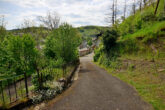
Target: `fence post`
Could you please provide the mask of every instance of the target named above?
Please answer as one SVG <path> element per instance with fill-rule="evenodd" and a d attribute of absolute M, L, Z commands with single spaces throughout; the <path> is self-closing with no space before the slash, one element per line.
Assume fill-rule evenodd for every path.
<path fill-rule="evenodd" d="M 1 91 L 3 104 L 5 104 L 4 93 L 3 92 L 2 81 L 0 81 Z"/>
<path fill-rule="evenodd" d="M 24 72 L 25 85 L 26 91 L 26 95 L 27 99 L 29 96 L 28 92 L 28 88 L 27 79 L 26 72 Z"/>
<path fill-rule="evenodd" d="M 11 104 L 11 96 L 10 87 L 9 80 L 7 78 L 8 86 L 8 90 L 10 101 Z"/>
<path fill-rule="evenodd" d="M 16 97 L 16 101 L 18 97 L 17 94 L 16 83 L 15 78 L 14 76 L 14 86 Z"/>

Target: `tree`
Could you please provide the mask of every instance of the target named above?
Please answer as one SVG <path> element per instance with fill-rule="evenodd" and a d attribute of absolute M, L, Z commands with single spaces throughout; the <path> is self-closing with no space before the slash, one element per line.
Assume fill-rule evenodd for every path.
<path fill-rule="evenodd" d="M 46 16 L 45 17 L 41 16 L 38 16 L 38 20 L 44 24 L 42 25 L 44 25 L 48 28 L 52 30 L 58 28 L 60 23 L 60 18 L 58 14 L 59 13 L 53 12 L 48 11 Z"/>
<path fill-rule="evenodd" d="M 156 15 L 157 14 L 157 10 L 159 5 L 160 0 L 157 0 L 157 3 L 154 14 Z"/>
<path fill-rule="evenodd" d="M 6 48 L 6 40 L 5 40 L 1 42 L 0 43 L 0 74 L 6 75 L 10 75 L 13 71 L 12 68 L 12 64 L 13 60 L 10 56 L 10 55 Z"/>
<path fill-rule="evenodd" d="M 78 59 L 78 46 L 80 45 L 80 41 L 81 39 L 78 32 L 77 31 L 77 30 L 70 25 L 66 23 L 63 23 L 59 28 L 54 30 L 51 35 L 47 38 L 45 47 L 44 51 L 45 49 L 45 54 L 50 57 L 54 59 L 56 61 L 58 61 L 60 58 L 60 62 L 61 62 L 63 66 L 62 65 L 63 69 L 63 76 L 65 73 L 64 71 L 66 67 L 66 63 L 67 64 L 74 61 Z"/>
<path fill-rule="evenodd" d="M 25 80 L 26 94 L 28 98 L 28 92 L 27 77 L 27 73 L 35 72 L 34 71 L 34 66 L 33 66 L 35 62 L 35 58 L 37 57 L 37 51 L 35 47 L 35 43 L 33 38 L 31 38 L 33 37 L 27 34 L 26 34 L 21 37 L 17 36 L 10 36 L 9 41 L 8 39 L 8 44 L 7 48 L 11 57 L 13 60 L 12 65 L 13 69 L 13 73 L 24 73 Z"/>
<path fill-rule="evenodd" d="M 112 25 L 116 24 L 115 23 L 115 0 L 113 0 L 112 9 Z"/>
<path fill-rule="evenodd" d="M 136 12 L 136 1 L 134 0 L 133 4 L 132 5 L 132 9 L 134 16 Z"/>
<path fill-rule="evenodd" d="M 106 21 L 112 25 L 113 26 L 114 26 L 117 20 L 117 11 L 118 13 L 117 4 L 117 0 L 113 0 L 112 3 L 112 5 L 110 9 L 110 14 L 109 12 L 107 19 L 106 17 Z"/>
<path fill-rule="evenodd" d="M 0 41 L 3 41 L 6 35 L 6 33 L 7 33 L 5 28 L 6 24 L 5 20 L 4 15 L 1 15 L 0 18 Z"/>
<path fill-rule="evenodd" d="M 116 44 L 116 41 L 118 36 L 117 31 L 113 29 L 109 30 L 107 30 L 103 35 L 103 42 L 104 50 L 108 55 L 110 51 Z"/>
<path fill-rule="evenodd" d="M 23 33 L 34 33 L 35 23 L 33 20 L 28 19 L 24 19 L 23 22 L 20 27 L 23 31 Z"/>
<path fill-rule="evenodd" d="M 144 8 L 146 6 L 147 2 L 147 0 L 143 0 Z"/>
<path fill-rule="evenodd" d="M 45 44 L 44 52 L 45 56 L 49 59 L 57 59 L 56 53 L 54 47 L 55 49 L 55 40 L 53 35 L 52 35 L 48 37 L 47 38 Z"/>
<path fill-rule="evenodd" d="M 92 38 L 91 37 L 87 37 L 87 44 L 90 48 L 91 47 L 93 43 L 92 42 Z"/>
<path fill-rule="evenodd" d="M 117 4 L 117 0 L 115 0 L 115 10 L 114 14 L 115 22 L 117 21 L 117 11 L 118 13 Z"/>
<path fill-rule="evenodd" d="M 142 9 L 142 0 L 139 0 L 139 8 L 141 12 Z"/>
<path fill-rule="evenodd" d="M 77 59 L 78 58 L 77 54 L 78 55 L 77 51 L 78 53 L 77 47 L 79 46 L 80 42 L 79 43 L 80 37 L 76 29 L 75 29 L 70 25 L 66 23 L 65 23 L 63 24 L 58 28 L 60 29 L 55 30 L 53 36 L 54 34 L 55 40 L 55 51 L 58 58 L 59 58 L 59 57 L 63 59 L 65 63 L 68 63 L 73 61 Z"/>
<path fill-rule="evenodd" d="M 124 21 L 126 17 L 127 5 L 126 1 L 128 0 L 125 0 L 124 5 L 124 14 L 123 19 Z"/>

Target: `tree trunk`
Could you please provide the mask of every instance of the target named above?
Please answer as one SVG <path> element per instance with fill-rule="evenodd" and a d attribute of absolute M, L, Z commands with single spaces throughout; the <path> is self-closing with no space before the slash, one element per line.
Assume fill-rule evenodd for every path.
<path fill-rule="evenodd" d="M 132 8 L 133 8 L 132 11 L 133 9 L 133 13 L 135 16 L 136 9 L 136 5 L 135 0 L 134 1 Z"/>
<path fill-rule="evenodd" d="M 114 25 L 114 23 L 115 19 L 114 21 L 115 17 L 114 19 L 115 13 L 115 1 L 113 0 L 112 9 L 112 25 Z"/>
<path fill-rule="evenodd" d="M 26 93 L 26 97 L 29 97 L 28 90 L 27 77 L 26 72 L 24 72 L 25 83 Z"/>
<path fill-rule="evenodd" d="M 142 9 L 142 0 L 140 0 L 140 12 Z"/>
<path fill-rule="evenodd" d="M 40 69 L 36 68 L 38 79 L 39 85 L 39 89 L 41 89 L 42 88 L 42 84 L 40 75 L 39 70 Z"/>
<path fill-rule="evenodd" d="M 159 5 L 160 0 L 157 0 L 157 4 L 156 7 L 154 15 L 155 14 L 156 15 L 157 14 L 157 10 Z"/>
<path fill-rule="evenodd" d="M 146 4 L 146 0 L 143 0 L 144 6 L 145 8 Z"/>
<path fill-rule="evenodd" d="M 117 20 L 117 0 L 115 0 L 115 11 L 114 9 L 115 15 L 114 13 L 115 19 L 115 23 Z"/>
<path fill-rule="evenodd" d="M 126 0 L 125 1 L 124 12 L 124 21 L 126 17 L 126 8 L 127 4 L 126 6 Z"/>

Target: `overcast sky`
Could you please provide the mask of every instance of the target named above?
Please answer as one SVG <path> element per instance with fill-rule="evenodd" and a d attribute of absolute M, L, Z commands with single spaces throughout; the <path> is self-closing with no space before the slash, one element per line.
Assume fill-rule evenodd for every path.
<path fill-rule="evenodd" d="M 0 0 L 0 15 L 5 15 L 5 19 L 7 22 L 6 28 L 8 29 L 12 29 L 15 28 L 22 23 L 24 19 L 28 19 L 32 20 L 37 21 L 37 16 L 45 16 L 48 10 L 49 11 L 54 11 L 58 12 L 63 22 L 67 22 L 77 27 L 77 26 L 94 25 L 106 26 L 107 24 L 105 21 L 106 14 L 109 12 L 110 7 L 112 4 L 112 0 Z M 123 4 L 125 0 L 118 0 L 118 4 L 119 4 L 118 8 L 121 10 L 123 8 Z M 127 0 L 127 3 L 130 4 L 132 0 Z M 123 12 L 119 12 L 120 15 Z"/>

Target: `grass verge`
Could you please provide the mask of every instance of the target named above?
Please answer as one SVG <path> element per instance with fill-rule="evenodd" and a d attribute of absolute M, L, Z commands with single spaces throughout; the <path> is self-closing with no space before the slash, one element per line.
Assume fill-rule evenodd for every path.
<path fill-rule="evenodd" d="M 121 58 L 119 62 L 121 66 L 117 68 L 110 67 L 106 67 L 103 65 L 98 64 L 100 63 L 95 63 L 106 70 L 111 74 L 116 77 L 131 85 L 136 88 L 137 91 L 142 98 L 147 102 L 153 105 L 154 109 L 157 110 L 165 110 L 165 70 L 164 70 L 160 68 L 164 68 L 165 62 L 161 61 L 152 62 L 150 61 L 135 59 L 131 59 Z M 155 62 L 156 64 L 157 71 L 155 68 Z M 116 64 L 116 62 L 113 63 Z"/>

